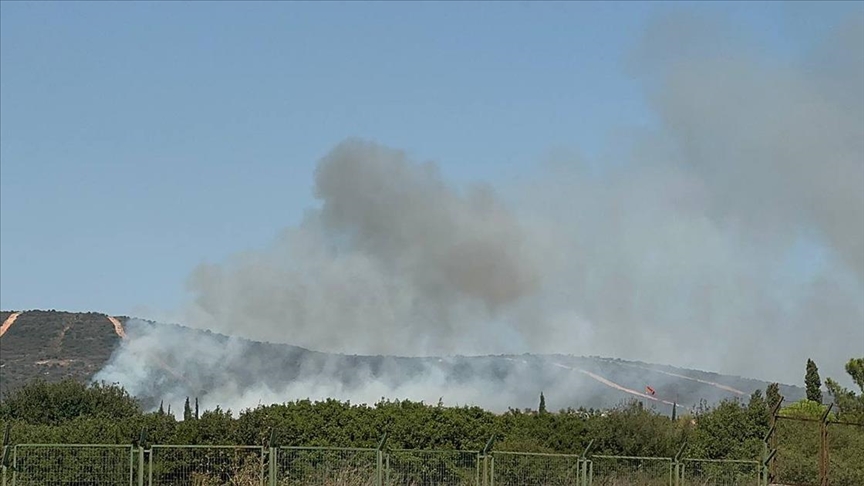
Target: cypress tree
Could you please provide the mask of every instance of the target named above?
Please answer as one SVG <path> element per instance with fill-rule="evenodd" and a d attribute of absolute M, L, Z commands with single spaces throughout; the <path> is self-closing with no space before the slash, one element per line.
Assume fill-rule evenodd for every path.
<path fill-rule="evenodd" d="M 192 416 L 192 411 L 189 397 L 187 395 L 184 405 L 183 417 L 184 421 L 187 421 L 192 420 L 193 414 Z"/>
<path fill-rule="evenodd" d="M 816 364 L 809 358 L 806 365 L 805 383 L 807 400 L 822 403 L 822 399 L 821 382 Z"/>
<path fill-rule="evenodd" d="M 539 414 L 541 414 L 542 415 L 546 413 L 546 409 L 545 398 L 543 392 L 541 392 L 540 395 L 539 410 L 538 408 Z"/>

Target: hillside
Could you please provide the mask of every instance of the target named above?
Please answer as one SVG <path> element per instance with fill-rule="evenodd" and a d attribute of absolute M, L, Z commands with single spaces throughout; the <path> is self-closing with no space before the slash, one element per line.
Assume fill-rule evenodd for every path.
<path fill-rule="evenodd" d="M 119 338 L 107 316 L 97 313 L 74 313 L 36 310 L 21 313 L 0 337 L 0 380 L 3 392 L 16 388 L 37 377 L 53 382 L 68 377 L 84 383 L 103 367 L 119 344 Z M 0 315 L 0 323 L 5 323 L 13 313 L 4 310 Z"/>
<path fill-rule="evenodd" d="M 178 326 L 118 318 L 125 328 L 117 327 L 105 314 L 46 311 L 23 311 L 0 337 L 0 380 L 4 393 L 38 377 L 54 382 L 67 377 L 83 382 L 95 379 L 121 383 L 148 406 L 155 406 L 160 401 L 179 402 L 186 396 L 200 396 L 211 404 L 239 408 L 261 402 L 330 397 L 355 401 L 374 401 L 382 397 L 436 400 L 440 397 L 450 403 L 473 403 L 493 409 L 533 406 L 540 391 L 545 391 L 552 407 L 610 407 L 634 397 L 662 411 L 670 409 L 672 401 L 689 408 L 704 400 L 712 404 L 724 398 L 745 398 L 756 389 L 765 389 L 767 382 L 707 372 L 605 358 L 556 355 L 503 355 L 495 356 L 423 358 L 341 355 L 316 352 L 284 344 L 262 343 Z M 790 401 L 803 397 L 803 388 L 781 385 L 781 391 Z M 0 322 L 6 322 L 12 312 L 0 312 Z M 649 386 L 656 391 L 653 395 L 645 388 Z"/>

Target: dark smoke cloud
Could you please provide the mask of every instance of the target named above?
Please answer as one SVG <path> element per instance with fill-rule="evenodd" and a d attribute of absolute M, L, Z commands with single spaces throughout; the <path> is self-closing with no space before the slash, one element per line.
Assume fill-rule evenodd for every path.
<path fill-rule="evenodd" d="M 527 239 L 515 218 L 497 199 L 490 187 L 473 187 L 463 196 L 442 182 L 434 164 L 416 165 L 407 160 L 405 154 L 370 143 L 349 140 L 335 148 L 318 166 L 316 181 L 316 194 L 323 202 L 320 218 L 324 228 L 338 238 L 343 236 L 353 249 L 374 258 L 390 273 L 399 275 L 414 286 L 423 299 L 450 302 L 466 299 L 482 302 L 491 313 L 536 289 L 539 276 L 530 261 L 532 255 Z"/>
<path fill-rule="evenodd" d="M 534 262 L 534 245 L 515 217 L 499 202 L 491 188 L 476 186 L 463 193 L 443 183 L 434 164 L 415 164 L 402 152 L 364 141 L 345 140 L 320 161 L 316 174 L 316 195 L 322 202 L 321 209 L 310 212 L 302 225 L 289 231 L 266 252 L 243 255 L 227 265 L 199 267 L 189 284 L 198 297 L 192 320 L 211 328 L 267 340 L 287 341 L 325 351 L 377 352 L 417 354 L 477 350 L 482 331 L 506 306 L 537 290 L 541 273 Z"/>

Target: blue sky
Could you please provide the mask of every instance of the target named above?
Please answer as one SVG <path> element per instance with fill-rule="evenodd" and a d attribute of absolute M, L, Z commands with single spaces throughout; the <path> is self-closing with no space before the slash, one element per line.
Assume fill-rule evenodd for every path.
<path fill-rule="evenodd" d="M 655 122 L 639 80 L 631 76 L 627 61 L 649 19 L 672 7 L 727 15 L 778 56 L 795 56 L 851 8 L 848 4 L 762 3 L 699 4 L 623 3 L 335 3 L 3 2 L 0 13 L 0 305 L 4 310 L 42 308 L 135 314 L 137 308 L 166 309 L 185 301 L 185 278 L 200 262 L 218 262 L 233 253 L 266 245 L 281 229 L 299 222 L 305 209 L 316 205 L 311 191 L 316 161 L 336 143 L 349 136 L 363 137 L 406 150 L 417 158 L 435 160 L 449 181 L 479 180 L 505 185 L 529 173 L 553 150 L 568 150 L 590 158 L 607 149 L 609 132 L 628 127 L 651 127 Z"/>

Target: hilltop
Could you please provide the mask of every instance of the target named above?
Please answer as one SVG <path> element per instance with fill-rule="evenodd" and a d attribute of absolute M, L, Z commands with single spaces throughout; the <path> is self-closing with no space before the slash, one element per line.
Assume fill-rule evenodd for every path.
<path fill-rule="evenodd" d="M 187 395 L 206 397 L 210 403 L 236 407 L 248 405 L 234 400 L 242 396 L 254 401 L 283 401 L 298 398 L 358 398 L 373 401 L 387 394 L 387 398 L 424 398 L 438 392 L 451 402 L 479 402 L 481 406 L 500 409 L 534 405 L 539 391 L 545 391 L 557 407 L 610 407 L 634 397 L 661 410 L 668 410 L 672 401 L 689 408 L 703 401 L 714 403 L 725 398 L 744 398 L 757 389 L 764 390 L 768 382 L 702 371 L 609 358 L 559 355 L 515 355 L 430 357 L 363 356 L 323 353 L 285 344 L 263 343 L 170 324 L 162 324 L 97 313 L 76 313 L 51 311 L 24 311 L 8 326 L 11 311 L 0 312 L 0 323 L 8 322 L 0 339 L 0 382 L 5 393 L 39 377 L 54 382 L 68 377 L 82 383 L 101 378 L 122 383 L 148 407 L 164 399 L 176 401 Z M 781 385 L 781 392 L 789 400 L 797 400 L 805 395 L 801 387 Z"/>

